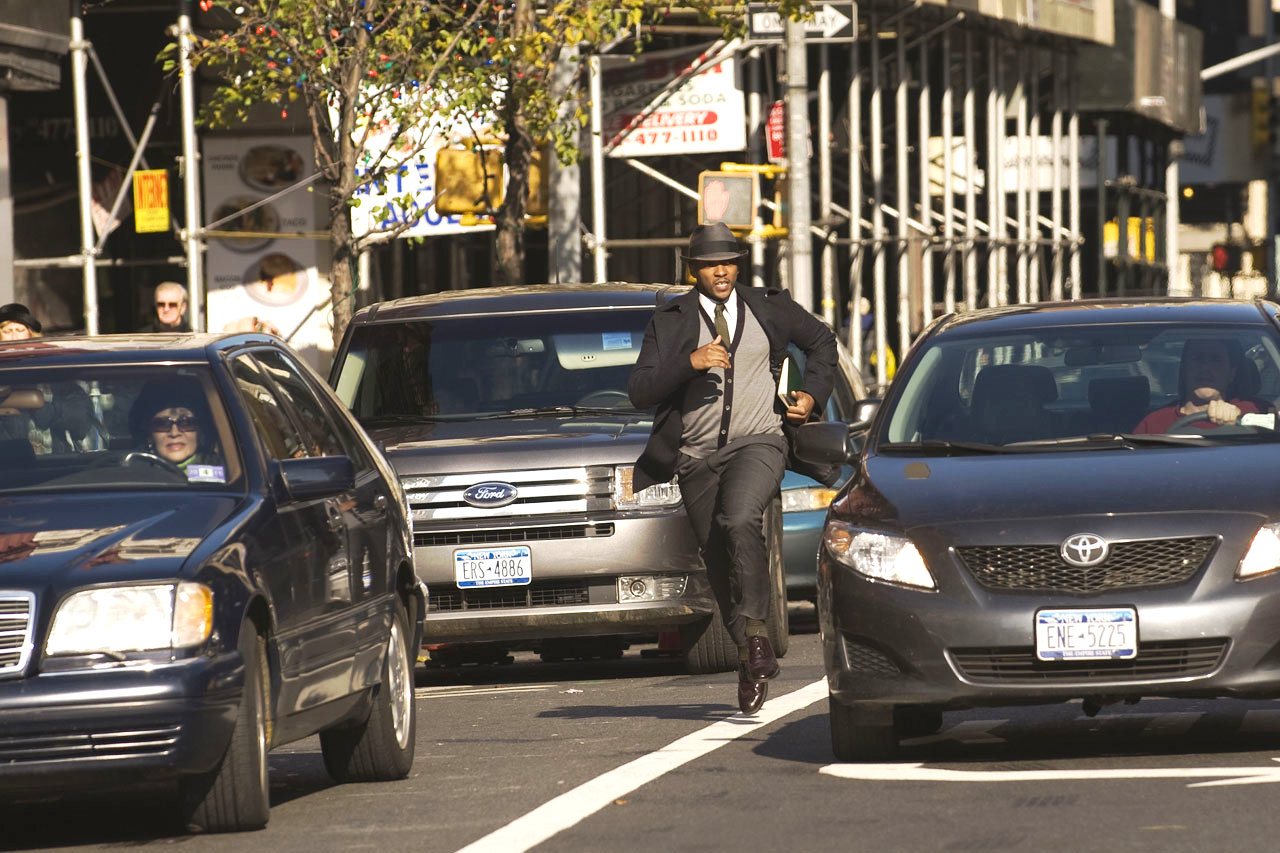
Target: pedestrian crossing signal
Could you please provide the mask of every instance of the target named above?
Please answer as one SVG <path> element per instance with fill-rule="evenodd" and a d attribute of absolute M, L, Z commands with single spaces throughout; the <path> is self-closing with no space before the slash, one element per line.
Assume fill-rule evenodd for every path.
<path fill-rule="evenodd" d="M 704 171 L 699 173 L 698 186 L 698 223 L 722 222 L 732 228 L 749 229 L 753 227 L 759 202 L 758 175 L 751 173 L 712 171 Z"/>

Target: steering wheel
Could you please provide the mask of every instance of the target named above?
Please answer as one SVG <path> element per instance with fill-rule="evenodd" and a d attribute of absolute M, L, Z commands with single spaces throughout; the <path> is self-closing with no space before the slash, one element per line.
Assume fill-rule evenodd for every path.
<path fill-rule="evenodd" d="M 1253 434 L 1257 427 L 1244 426 L 1237 424 L 1218 424 L 1211 428 L 1191 428 L 1194 433 L 1206 435 L 1236 435 Z M 1170 433 L 1187 427 L 1194 422 L 1209 420 L 1207 412 L 1195 412 L 1181 417 L 1165 428 L 1164 433 Z"/>
<path fill-rule="evenodd" d="M 618 408 L 630 405 L 630 398 L 627 392 L 617 390 L 607 389 L 590 392 L 576 402 L 575 406 L 592 407 Z"/>
<path fill-rule="evenodd" d="M 125 455 L 121 463 L 124 467 L 131 465 L 137 461 L 141 461 L 151 466 L 186 479 L 186 474 L 174 463 L 154 453 L 147 451 L 132 451 Z"/>

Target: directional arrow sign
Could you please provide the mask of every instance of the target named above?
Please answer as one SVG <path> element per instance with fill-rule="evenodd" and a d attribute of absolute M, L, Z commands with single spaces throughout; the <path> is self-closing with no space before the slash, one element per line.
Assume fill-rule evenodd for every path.
<path fill-rule="evenodd" d="M 813 16 L 803 22 L 806 42 L 850 42 L 855 39 L 857 23 L 856 7 L 853 2 L 825 3 L 815 10 Z M 780 42 L 784 40 L 786 19 L 779 14 L 776 6 L 764 3 L 749 3 L 748 7 L 749 41 L 760 42 Z"/>
<path fill-rule="evenodd" d="M 1209 787 L 1280 782 L 1280 766 L 1235 767 L 1137 768 L 1094 769 L 1074 770 L 1065 769 L 1009 770 L 976 771 L 928 768 L 919 763 L 893 764 L 833 764 L 820 768 L 820 773 L 841 778 L 876 781 L 987 782 L 1018 782 L 1111 779 L 1204 778 L 1212 781 L 1190 783 L 1187 787 Z"/>

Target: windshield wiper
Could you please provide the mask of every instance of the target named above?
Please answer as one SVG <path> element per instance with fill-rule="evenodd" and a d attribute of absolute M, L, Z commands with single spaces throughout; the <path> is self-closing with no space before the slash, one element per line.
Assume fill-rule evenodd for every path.
<path fill-rule="evenodd" d="M 953 441 L 933 439 L 911 442 L 891 442 L 880 444 L 877 448 L 879 452 L 897 453 L 923 453 L 935 455 L 996 454 L 1006 452 L 1005 448 L 1001 446 L 977 442 Z"/>
<path fill-rule="evenodd" d="M 1102 433 L 1091 434 L 1052 439 L 1033 440 L 1014 443 L 1004 446 L 1012 451 L 1051 448 L 1098 449 L 1130 449 L 1142 445 L 1172 445 L 1183 446 L 1204 444 L 1205 436 L 1158 434 Z"/>
<path fill-rule="evenodd" d="M 554 406 L 523 408 L 518 408 L 503 412 L 488 413 L 476 416 L 475 420 L 496 419 L 511 419 L 529 417 L 556 416 L 600 415 L 609 416 L 632 417 L 641 413 L 637 410 L 629 408 L 587 407 L 561 405 Z"/>
<path fill-rule="evenodd" d="M 392 425 L 411 425 L 435 422 L 439 416 L 424 414 L 416 414 L 390 413 L 388 414 L 378 414 L 361 418 L 361 424 L 366 427 Z"/>

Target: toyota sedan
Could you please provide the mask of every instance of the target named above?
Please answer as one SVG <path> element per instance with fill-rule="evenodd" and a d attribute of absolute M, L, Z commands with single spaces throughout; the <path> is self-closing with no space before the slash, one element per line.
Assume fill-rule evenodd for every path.
<path fill-rule="evenodd" d="M 1158 300 L 1140 303 L 1101 301 L 999 308 L 940 318 L 920 337 L 871 421 L 853 425 L 817 424 L 802 427 L 798 451 L 811 461 L 852 461 L 856 472 L 828 510 L 818 568 L 819 619 L 829 687 L 832 746 L 841 760 L 869 760 L 891 755 L 900 737 L 936 730 L 949 708 L 1081 700 L 1090 716 L 1109 703 L 1154 696 L 1272 698 L 1280 696 L 1280 494 L 1273 471 L 1280 456 L 1276 403 L 1280 396 L 1280 319 L 1272 302 Z"/>
<path fill-rule="evenodd" d="M 268 336 L 152 335 L 143 337 L 39 339 L 0 344 L 0 791 L 25 794 L 146 781 L 174 783 L 186 827 L 209 832 L 260 828 L 269 820 L 268 750 L 318 732 L 325 766 L 336 780 L 390 780 L 407 776 L 414 756 L 413 666 L 426 604 L 414 573 L 404 497 L 392 470 L 326 386 L 279 341 Z"/>

